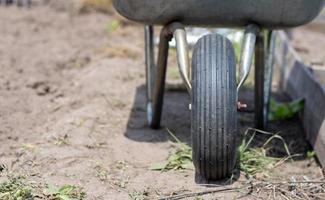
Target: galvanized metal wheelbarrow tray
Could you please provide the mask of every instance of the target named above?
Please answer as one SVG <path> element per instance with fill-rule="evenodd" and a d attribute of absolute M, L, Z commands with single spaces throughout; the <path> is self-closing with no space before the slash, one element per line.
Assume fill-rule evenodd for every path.
<path fill-rule="evenodd" d="M 250 71 L 255 53 L 255 127 L 262 129 L 267 126 L 269 96 L 270 98 L 273 61 L 275 45 L 275 36 L 274 29 L 293 27 L 308 23 L 318 15 L 324 6 L 325 0 L 113 0 L 114 5 L 118 12 L 129 19 L 145 24 L 146 75 L 147 95 L 147 118 L 150 128 L 159 128 L 161 119 L 169 43 L 173 36 L 176 41 L 177 54 L 180 73 L 191 97 L 189 107 L 191 111 L 191 128 L 193 155 L 193 160 L 197 175 L 206 180 L 215 180 L 228 177 L 232 174 L 236 164 L 237 140 L 237 112 L 246 106 L 238 100 L 238 92 L 245 81 Z M 240 58 L 239 78 L 236 82 L 236 62 L 233 47 L 230 41 L 223 36 L 216 34 L 205 35 L 197 43 L 190 63 L 185 25 L 197 26 L 245 27 L 245 31 Z M 153 35 L 153 25 L 160 25 L 165 26 L 161 31 L 157 65 L 155 61 Z"/>
<path fill-rule="evenodd" d="M 322 8 L 324 0 L 115 0 L 114 4 L 119 13 L 132 20 L 148 24 L 156 24 L 165 25 L 174 21 L 177 21 L 186 25 L 239 26 L 244 26 L 253 23 L 259 24 L 264 27 L 273 28 L 289 27 L 302 25 L 310 21 L 316 17 Z"/>

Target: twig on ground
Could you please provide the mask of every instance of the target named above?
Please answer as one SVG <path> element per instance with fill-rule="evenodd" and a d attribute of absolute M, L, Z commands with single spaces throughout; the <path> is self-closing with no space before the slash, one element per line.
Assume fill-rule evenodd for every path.
<path fill-rule="evenodd" d="M 185 193 L 187 194 L 174 195 L 163 197 L 158 198 L 158 200 L 177 200 L 192 197 L 201 196 L 209 194 L 213 194 L 223 192 L 233 192 L 239 190 L 248 189 L 248 187 L 227 187 L 225 188 L 213 190 L 203 191 L 199 192 Z"/>
<path fill-rule="evenodd" d="M 293 178 L 292 181 L 283 181 L 275 182 L 261 181 L 254 179 L 250 179 L 247 181 L 239 181 L 236 183 L 241 183 L 241 186 L 233 187 L 218 185 L 212 185 L 218 189 L 204 191 L 194 192 L 167 196 L 158 198 L 160 200 L 175 200 L 184 199 L 192 197 L 204 196 L 204 195 L 220 193 L 225 192 L 236 192 L 244 194 L 238 198 L 249 196 L 255 199 L 260 199 L 264 196 L 269 197 L 265 199 L 283 199 L 287 200 L 306 199 L 324 199 L 325 195 L 325 181 L 319 180 L 311 180 L 307 178 L 309 177 L 304 177 L 302 182 Z M 204 185 L 212 186 L 208 184 Z"/>

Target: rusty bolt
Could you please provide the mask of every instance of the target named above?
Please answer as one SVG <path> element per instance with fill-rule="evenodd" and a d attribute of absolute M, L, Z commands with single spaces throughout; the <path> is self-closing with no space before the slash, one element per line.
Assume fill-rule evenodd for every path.
<path fill-rule="evenodd" d="M 237 103 L 237 109 L 240 110 L 244 108 L 247 108 L 247 104 L 244 104 L 239 101 Z"/>

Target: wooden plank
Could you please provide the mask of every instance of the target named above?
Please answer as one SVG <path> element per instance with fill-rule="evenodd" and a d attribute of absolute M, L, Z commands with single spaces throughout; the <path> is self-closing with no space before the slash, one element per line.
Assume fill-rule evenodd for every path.
<path fill-rule="evenodd" d="M 321 83 L 322 87 L 325 88 L 325 66 L 320 66 L 322 67 L 316 66 L 312 66 L 311 71 L 312 69 L 312 75 L 313 73 L 317 81 Z"/>
<path fill-rule="evenodd" d="M 288 39 L 284 33 L 280 31 L 278 34 L 278 40 L 276 53 L 275 57 L 276 61 L 276 65 L 279 69 L 280 73 L 280 81 L 281 89 L 289 95 L 292 99 L 305 98 L 305 108 L 301 115 L 307 139 L 311 144 L 315 150 L 320 161 L 323 167 L 325 167 L 325 89 L 320 82 L 317 81 L 312 71 L 301 60 L 299 56 L 291 46 Z"/>

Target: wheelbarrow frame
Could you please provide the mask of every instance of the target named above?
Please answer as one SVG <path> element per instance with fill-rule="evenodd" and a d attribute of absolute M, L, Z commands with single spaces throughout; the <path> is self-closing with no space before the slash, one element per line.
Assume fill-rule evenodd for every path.
<path fill-rule="evenodd" d="M 186 31 L 184 25 L 177 22 L 175 22 L 163 27 L 160 33 L 160 39 L 158 53 L 157 65 L 155 64 L 154 45 L 154 27 L 151 25 L 146 25 L 144 30 L 145 34 L 145 47 L 147 99 L 147 120 L 150 127 L 155 129 L 159 128 L 161 119 L 165 86 L 166 73 L 168 58 L 169 42 L 174 37 L 176 42 L 177 60 L 180 74 L 191 98 L 193 103 L 197 102 L 197 96 L 192 91 L 191 68 L 189 56 L 189 49 L 186 37 Z M 250 72 L 255 53 L 255 127 L 259 129 L 265 129 L 268 121 L 268 106 L 270 98 L 275 44 L 275 31 L 264 29 L 255 24 L 251 24 L 245 27 L 244 37 L 241 51 L 239 67 L 240 71 L 239 81 L 237 85 L 237 90 L 232 92 L 236 92 L 237 111 L 247 106 L 238 99 L 238 94 L 241 88 L 248 76 Z M 236 155 L 237 144 L 222 144 L 225 146 L 220 146 L 220 151 L 226 151 L 230 154 L 222 158 L 233 164 L 229 164 L 223 172 L 217 171 L 211 172 L 211 167 L 206 173 L 206 163 L 202 165 L 200 159 L 201 154 L 197 143 L 198 139 L 196 138 L 192 146 L 196 146 L 193 152 L 194 162 L 197 169 L 197 174 L 202 175 L 202 178 L 215 180 L 229 175 L 234 166 L 234 159 Z M 233 136 L 222 135 L 225 132 L 218 133 L 216 137 L 220 134 L 224 137 L 230 137 L 232 142 L 239 135 L 232 133 L 233 128 L 228 134 Z M 231 124 L 235 127 L 237 123 L 237 119 L 232 119 Z M 192 111 L 192 133 L 193 129 L 193 109 Z M 230 126 L 222 125 L 222 129 Z M 192 109 L 192 104 L 190 104 L 188 109 Z M 218 95 L 223 95 L 220 91 Z M 233 117 L 230 113 L 228 117 Z M 229 146 L 230 150 L 226 150 Z M 199 112 L 196 109 L 195 113 Z M 211 175 L 212 172 L 216 175 Z M 212 154 L 214 156 L 215 150 Z"/>
<path fill-rule="evenodd" d="M 163 27 L 160 33 L 157 64 L 155 63 L 154 46 L 154 27 L 151 25 L 145 25 L 144 31 L 145 33 L 145 53 L 147 97 L 147 120 L 150 127 L 156 129 L 160 127 L 161 118 L 163 103 L 163 98 L 165 87 L 166 72 L 168 60 L 169 41 L 174 37 L 176 42 L 177 56 L 177 60 L 180 74 L 189 94 L 192 95 L 191 74 L 191 69 L 189 55 L 189 49 L 186 37 L 186 31 L 183 24 L 175 22 Z M 255 127 L 261 129 L 265 129 L 267 125 L 269 97 L 270 98 L 274 58 L 275 40 L 275 31 L 263 29 L 253 23 L 246 27 L 241 51 L 239 68 L 240 70 L 240 76 L 237 88 L 237 96 L 242 86 L 246 80 L 250 72 L 254 55 L 255 53 Z M 246 107 L 245 103 L 238 101 L 238 111 Z M 191 105 L 188 106 L 191 110 Z"/>

